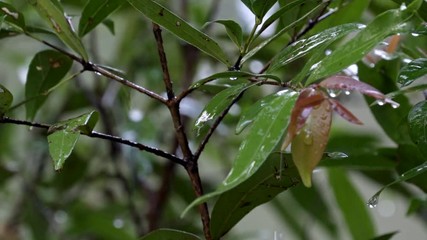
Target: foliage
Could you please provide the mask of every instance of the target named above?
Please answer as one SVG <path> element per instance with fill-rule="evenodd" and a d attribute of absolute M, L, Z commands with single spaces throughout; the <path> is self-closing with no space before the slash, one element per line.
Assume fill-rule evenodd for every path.
<path fill-rule="evenodd" d="M 308 239 L 308 233 L 299 216 L 301 211 L 315 221 L 330 239 L 389 239 L 400 232 L 382 233 L 377 231 L 369 208 L 377 207 L 382 192 L 390 187 L 412 204 L 407 212 L 418 215 L 419 221 L 425 224 L 427 168 L 427 85 L 421 83 L 427 74 L 427 28 L 427 1 L 309 0 L 269 0 L 213 1 L 209 7 L 205 1 L 115 0 L 63 1 L 54 0 L 0 1 L 0 46 L 2 50 L 0 84 L 0 193 L 6 206 L 0 222 L 0 239 L 201 239 L 244 238 L 233 230 L 249 212 L 263 204 L 269 204 L 299 239 Z M 363 125 L 365 116 L 352 113 L 344 104 L 359 93 L 364 95 L 367 104 L 358 103 L 375 117 L 377 132 L 384 131 L 383 139 L 341 128 L 335 124 L 334 112 L 352 124 Z M 356 172 L 383 187 L 369 199 L 364 199 L 358 191 L 358 183 L 349 172 Z M 216 19 L 216 13 L 230 14 L 222 5 L 244 7 L 251 16 L 249 29 L 242 23 L 243 19 Z M 291 196 L 299 207 L 288 206 L 277 196 Z M 318 170 L 327 173 L 327 182 L 321 182 L 313 173 Z M 229 173 L 222 182 L 213 176 L 221 175 L 224 170 Z M 19 43 L 31 45 L 31 49 L 21 52 Z M 401 182 L 419 189 L 417 194 Z M 26 69 L 26 77 L 14 73 Z M 343 221 L 333 217 L 338 211 Z M 383 146 L 384 139 L 392 143 Z M 23 132 L 27 125 L 32 131 Z"/>

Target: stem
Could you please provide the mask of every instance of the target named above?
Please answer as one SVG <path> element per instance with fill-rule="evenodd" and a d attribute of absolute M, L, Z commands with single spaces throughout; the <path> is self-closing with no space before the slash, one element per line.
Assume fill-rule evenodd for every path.
<path fill-rule="evenodd" d="M 254 39 L 254 38 L 256 31 L 256 30 L 260 24 L 259 20 L 257 19 L 256 18 L 255 23 L 246 41 L 244 46 L 242 50 L 241 48 L 240 54 L 237 61 L 236 62 L 233 67 L 235 71 L 236 70 L 239 70 L 241 67 L 241 61 L 244 55 L 247 53 L 250 46 Z"/>

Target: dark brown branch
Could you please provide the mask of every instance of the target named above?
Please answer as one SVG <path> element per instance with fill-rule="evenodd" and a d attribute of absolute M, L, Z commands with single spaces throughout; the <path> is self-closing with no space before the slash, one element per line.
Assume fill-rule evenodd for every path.
<path fill-rule="evenodd" d="M 171 154 L 157 148 L 152 147 L 133 141 L 119 137 L 93 131 L 90 133 L 80 133 L 92 138 L 97 138 L 115 142 L 142 150 L 167 159 L 171 161 L 181 165 L 185 165 L 183 159 Z M 23 120 L 19 120 L 6 117 L 0 118 L 0 123 L 6 123 L 19 125 L 23 125 L 48 130 L 51 126 L 51 125 L 33 122 Z"/>

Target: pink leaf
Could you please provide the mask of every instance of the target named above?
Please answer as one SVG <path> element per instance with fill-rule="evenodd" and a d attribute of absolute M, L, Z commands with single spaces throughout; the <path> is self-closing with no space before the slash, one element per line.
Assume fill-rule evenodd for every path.
<path fill-rule="evenodd" d="M 386 97 L 385 95 L 375 88 L 370 85 L 360 81 L 354 79 L 352 78 L 353 77 L 336 75 L 328 78 L 319 83 L 319 86 L 329 89 L 337 89 L 351 91 L 358 91 L 363 94 L 373 97 L 377 99 L 385 99 Z"/>
<path fill-rule="evenodd" d="M 343 118 L 351 123 L 357 124 L 359 125 L 363 125 L 363 123 L 346 108 L 339 102 L 338 101 L 333 99 L 329 99 L 328 101 L 330 102 L 333 109 L 336 113 L 337 113 Z"/>

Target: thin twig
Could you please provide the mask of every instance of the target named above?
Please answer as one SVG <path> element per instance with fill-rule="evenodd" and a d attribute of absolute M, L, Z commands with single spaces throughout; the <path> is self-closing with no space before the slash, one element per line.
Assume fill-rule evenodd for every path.
<path fill-rule="evenodd" d="M 145 151 L 164 158 L 174 162 L 181 165 L 185 165 L 184 160 L 172 154 L 166 152 L 157 148 L 151 147 L 138 142 L 133 141 L 119 137 L 93 131 L 91 133 L 87 133 L 81 132 L 81 134 L 93 138 L 97 138 L 112 141 L 136 148 L 140 150 Z M 2 117 L 4 118 L 0 118 L 0 123 L 7 123 L 11 124 L 22 125 L 48 130 L 51 126 L 51 125 L 33 122 L 22 120 L 14 119 L 6 117 Z"/>

